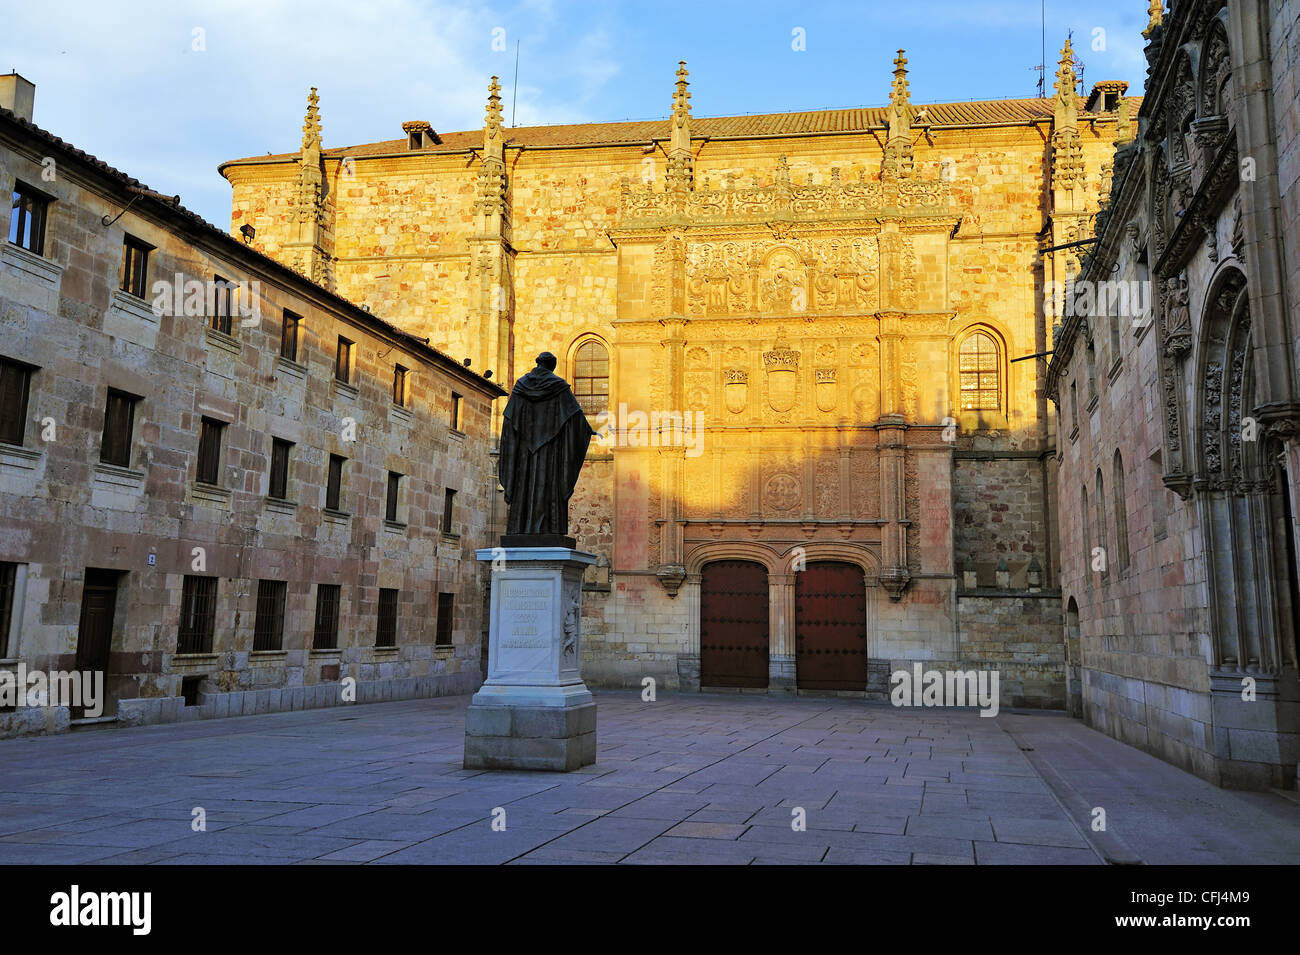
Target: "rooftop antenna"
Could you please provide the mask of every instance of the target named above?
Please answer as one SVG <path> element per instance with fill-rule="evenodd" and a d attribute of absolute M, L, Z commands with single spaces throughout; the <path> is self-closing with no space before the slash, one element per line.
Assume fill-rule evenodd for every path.
<path fill-rule="evenodd" d="M 520 42 L 517 38 L 516 61 L 515 67 L 514 86 L 512 97 L 512 104 L 511 127 L 515 127 L 515 113 L 517 102 L 517 88 L 518 74 L 519 56 Z"/>
<path fill-rule="evenodd" d="M 1086 88 L 1084 82 L 1084 72 L 1086 64 L 1076 55 L 1073 60 L 1073 64 L 1076 72 L 1078 85 L 1078 90 L 1081 96 Z M 1073 33 L 1071 29 L 1068 35 L 1072 43 Z"/>
<path fill-rule="evenodd" d="M 1045 0 L 1041 0 L 1041 65 L 1029 68 L 1039 74 L 1036 84 L 1037 98 L 1045 98 L 1046 54 L 1045 27 Z"/>

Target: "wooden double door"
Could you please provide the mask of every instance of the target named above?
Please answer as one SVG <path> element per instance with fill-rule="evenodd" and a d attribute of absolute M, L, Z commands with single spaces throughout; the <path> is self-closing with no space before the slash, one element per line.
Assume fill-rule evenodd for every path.
<path fill-rule="evenodd" d="M 812 561 L 794 575 L 794 620 L 796 681 L 799 689 L 865 691 L 868 672 L 865 575 L 858 565 L 838 561 Z M 701 686 L 762 688 L 769 685 L 770 634 L 768 572 L 762 563 L 744 560 L 721 560 L 704 565 L 701 572 L 700 610 Z"/>

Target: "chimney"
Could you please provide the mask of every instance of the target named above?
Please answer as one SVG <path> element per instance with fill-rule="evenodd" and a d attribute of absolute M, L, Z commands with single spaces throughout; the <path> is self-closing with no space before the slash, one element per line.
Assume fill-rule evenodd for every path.
<path fill-rule="evenodd" d="M 0 107 L 13 112 L 18 118 L 30 123 L 33 118 L 34 95 L 35 85 L 15 72 L 5 75 L 0 75 Z"/>

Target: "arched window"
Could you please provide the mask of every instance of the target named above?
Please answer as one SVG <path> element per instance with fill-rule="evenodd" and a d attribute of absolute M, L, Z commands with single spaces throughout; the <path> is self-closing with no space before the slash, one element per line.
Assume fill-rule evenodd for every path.
<path fill-rule="evenodd" d="M 1085 582 L 1091 582 L 1091 571 L 1092 549 L 1094 545 L 1091 534 L 1088 495 L 1086 485 L 1081 485 L 1081 518 L 1083 553 L 1084 562 L 1083 575 Z"/>
<path fill-rule="evenodd" d="M 1121 573 L 1127 570 L 1130 562 L 1130 553 L 1127 524 L 1125 487 L 1122 457 L 1118 448 L 1113 457 L 1113 485 L 1114 505 L 1117 539 L 1116 559 L 1118 569 Z"/>
<path fill-rule="evenodd" d="M 1099 467 L 1096 471 L 1096 491 L 1097 525 L 1098 541 L 1096 546 L 1100 547 L 1102 551 L 1101 556 L 1100 573 L 1103 578 L 1107 576 L 1109 570 L 1110 556 L 1108 549 L 1108 536 L 1106 512 L 1106 503 L 1102 471 Z"/>
<path fill-rule="evenodd" d="M 609 396 L 609 359 L 607 350 L 601 342 L 594 340 L 586 340 L 574 352 L 573 391 L 585 413 L 592 416 L 608 409 Z"/>
<path fill-rule="evenodd" d="M 1001 409 L 1000 353 L 997 344 L 991 336 L 982 332 L 976 332 L 965 339 L 960 346 L 958 360 L 960 411 L 997 411 Z"/>

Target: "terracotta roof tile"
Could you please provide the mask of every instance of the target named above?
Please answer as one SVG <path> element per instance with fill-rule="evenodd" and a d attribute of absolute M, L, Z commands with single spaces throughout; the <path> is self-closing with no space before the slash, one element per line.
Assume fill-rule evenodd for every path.
<path fill-rule="evenodd" d="M 721 117 L 693 117 L 691 135 L 695 139 L 750 138 L 817 133 L 843 133 L 885 128 L 887 107 L 861 107 L 857 108 Z M 670 138 L 670 119 L 506 128 L 506 145 L 518 147 L 600 146 L 627 143 L 642 143 Z M 1032 123 L 1052 118 L 1052 99 L 1028 98 L 933 104 L 913 104 L 916 112 L 925 114 L 913 124 L 937 127 L 967 127 L 998 123 Z M 392 140 L 322 150 L 325 158 L 362 157 L 407 152 L 406 139 Z M 481 129 L 440 134 L 442 143 L 421 152 L 444 153 L 481 148 L 483 136 Z M 231 160 L 221 166 L 254 163 L 297 158 L 297 152 Z M 1141 97 L 1127 97 L 1137 105 Z"/>

